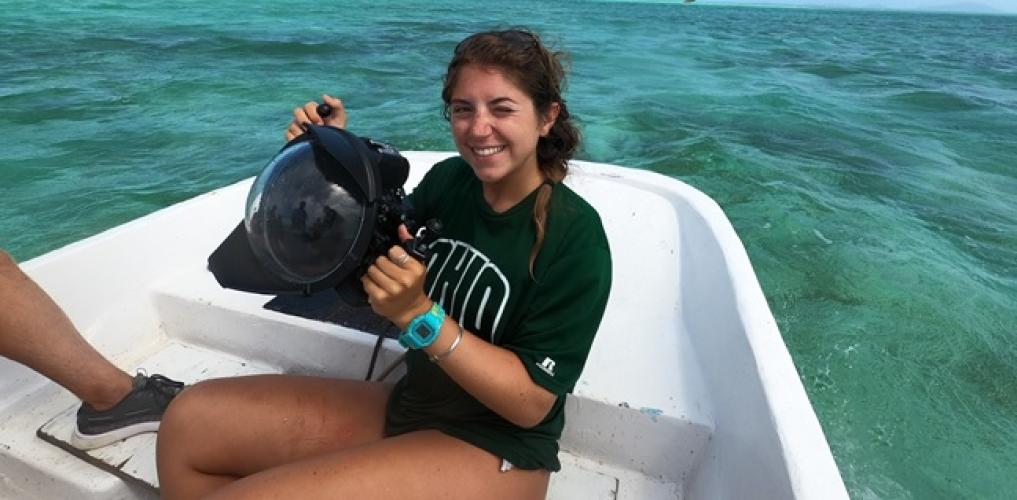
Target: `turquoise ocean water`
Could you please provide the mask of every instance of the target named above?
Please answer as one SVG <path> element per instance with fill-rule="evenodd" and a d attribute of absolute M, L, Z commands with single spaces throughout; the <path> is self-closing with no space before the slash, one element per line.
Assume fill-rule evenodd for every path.
<path fill-rule="evenodd" d="M 440 111 L 440 75 L 455 43 L 469 32 L 497 26 L 529 25 L 573 54 L 573 78 L 567 99 L 582 122 L 587 142 L 580 158 L 633 166 L 675 176 L 714 196 L 730 217 L 746 246 L 853 498 L 1012 498 L 1017 488 L 1017 99 L 1017 17 L 799 10 L 587 2 L 483 4 L 444 1 L 244 2 L 61 1 L 4 3 L 0 16 L 0 245 L 22 261 L 192 196 L 257 173 L 280 145 L 291 107 L 329 90 L 346 99 L 354 132 L 389 140 L 402 149 L 454 150 Z"/>

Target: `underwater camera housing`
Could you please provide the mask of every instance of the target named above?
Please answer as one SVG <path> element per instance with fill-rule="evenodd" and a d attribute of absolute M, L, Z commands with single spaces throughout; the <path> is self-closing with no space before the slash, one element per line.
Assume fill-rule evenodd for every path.
<path fill-rule="evenodd" d="M 333 287 L 349 305 L 366 304 L 366 297 L 359 279 L 375 259 L 395 245 L 401 245 L 415 258 L 425 262 L 440 228 L 438 221 L 430 221 L 421 229 L 415 221 L 403 188 L 409 172 L 409 162 L 388 144 L 357 136 L 343 129 L 305 124 L 305 133 L 286 144 L 256 178 L 248 195 L 245 218 L 208 258 L 208 268 L 222 287 L 263 294 L 310 294 Z M 398 227 L 404 223 L 415 238 L 405 242 L 399 242 Z"/>

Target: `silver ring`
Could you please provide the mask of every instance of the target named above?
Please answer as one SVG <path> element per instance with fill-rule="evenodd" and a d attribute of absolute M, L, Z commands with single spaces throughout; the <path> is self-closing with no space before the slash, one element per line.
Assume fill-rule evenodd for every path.
<path fill-rule="evenodd" d="M 404 254 L 398 258 L 396 262 L 398 266 L 403 267 L 408 261 L 410 257 L 409 254 Z"/>

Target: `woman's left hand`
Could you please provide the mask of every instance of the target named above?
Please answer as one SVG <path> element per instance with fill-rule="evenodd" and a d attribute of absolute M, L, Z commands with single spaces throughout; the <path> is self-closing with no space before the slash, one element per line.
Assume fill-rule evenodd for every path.
<path fill-rule="evenodd" d="M 379 256 L 361 279 L 370 304 L 374 312 L 390 320 L 403 331 L 412 319 L 430 309 L 432 302 L 424 292 L 423 288 L 426 275 L 426 266 L 408 254 L 403 247 L 397 245 L 390 248 L 386 255 Z M 400 240 L 405 241 L 412 238 L 403 224 L 399 229 Z"/>

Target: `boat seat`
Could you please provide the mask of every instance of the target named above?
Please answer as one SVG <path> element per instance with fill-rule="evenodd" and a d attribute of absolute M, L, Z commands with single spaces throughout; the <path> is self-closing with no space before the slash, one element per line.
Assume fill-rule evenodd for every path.
<path fill-rule="evenodd" d="M 567 407 L 567 421 L 561 444 L 562 450 L 681 485 L 700 459 L 713 431 L 713 420 L 707 391 L 682 316 L 680 259 L 681 255 L 681 224 L 672 200 L 616 178 L 606 178 L 580 172 L 570 177 L 570 185 L 597 208 L 607 233 L 613 257 L 612 292 L 586 366 Z"/>

